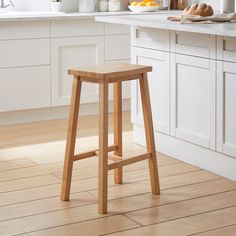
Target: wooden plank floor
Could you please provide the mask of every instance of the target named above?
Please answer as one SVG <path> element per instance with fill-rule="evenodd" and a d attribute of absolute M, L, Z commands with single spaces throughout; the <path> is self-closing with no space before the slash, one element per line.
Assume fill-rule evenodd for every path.
<path fill-rule="evenodd" d="M 146 161 L 125 167 L 124 185 L 114 185 L 113 180 L 113 172 L 109 172 L 109 215 L 101 215 L 97 213 L 97 158 L 91 158 L 75 163 L 73 177 L 71 201 L 62 203 L 59 198 L 64 154 L 67 120 L 58 120 L 38 123 L 0 127 L 0 236 L 11 235 L 52 236 L 84 236 L 109 235 L 134 236 L 153 235 L 173 236 L 192 235 L 207 236 L 236 235 L 236 183 L 198 168 L 179 161 L 171 157 L 158 153 L 161 190 L 161 196 L 154 196 L 150 194 L 149 174 Z M 97 116 L 81 117 L 79 125 L 79 130 L 76 150 L 82 152 L 92 148 L 96 148 L 98 143 L 97 132 Z M 125 113 L 123 118 L 124 128 L 124 154 L 128 157 L 146 152 L 144 148 L 132 142 L 132 126 L 129 119 L 130 113 Z M 109 130 L 112 131 L 112 116 L 110 116 Z M 112 143 L 112 134 L 110 133 L 110 143 Z"/>

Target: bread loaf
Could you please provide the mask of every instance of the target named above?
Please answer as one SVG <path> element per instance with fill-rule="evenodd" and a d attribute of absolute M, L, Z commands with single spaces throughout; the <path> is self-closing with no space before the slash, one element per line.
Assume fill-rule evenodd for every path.
<path fill-rule="evenodd" d="M 214 12 L 211 6 L 204 3 L 199 3 L 201 4 L 194 4 L 191 6 L 186 7 L 184 10 L 183 14 L 186 15 L 197 15 L 205 17 L 206 16 L 210 16 L 214 14 Z"/>

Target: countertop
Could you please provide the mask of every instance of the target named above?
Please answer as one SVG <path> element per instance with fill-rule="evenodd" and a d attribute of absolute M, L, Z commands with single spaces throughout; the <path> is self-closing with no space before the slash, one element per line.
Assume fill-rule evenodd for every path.
<path fill-rule="evenodd" d="M 143 27 L 155 28 L 160 29 L 172 30 L 188 32 L 208 34 L 226 36 L 236 37 L 236 23 L 212 23 L 204 24 L 200 23 L 182 24 L 179 22 L 172 22 L 166 19 L 169 16 L 176 16 L 181 14 L 177 12 L 173 12 L 168 11 L 164 12 L 154 13 L 156 14 L 142 16 L 138 15 L 113 16 L 109 16 L 103 17 L 105 16 L 95 17 L 96 21 L 104 22 L 109 23 L 113 23 Z"/>
<path fill-rule="evenodd" d="M 54 20 L 75 19 L 92 18 L 99 17 L 114 16 L 118 16 L 137 15 L 148 15 L 157 14 L 155 13 L 150 13 L 152 12 L 146 13 L 134 13 L 129 11 L 113 12 L 102 12 L 82 13 L 77 12 L 73 13 L 69 13 L 57 12 L 58 13 L 50 12 L 40 12 L 34 11 L 28 12 L 14 11 L 11 11 L 7 12 L 0 12 L 0 22 L 5 21 L 20 21 L 45 20 Z"/>

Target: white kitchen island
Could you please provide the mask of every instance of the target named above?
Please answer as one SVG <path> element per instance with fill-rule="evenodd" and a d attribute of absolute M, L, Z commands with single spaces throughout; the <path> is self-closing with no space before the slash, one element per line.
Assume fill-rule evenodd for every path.
<path fill-rule="evenodd" d="M 224 24 L 181 24 L 177 22 L 170 22 L 166 19 L 169 14 L 159 14 L 143 16 L 125 16 L 99 17 L 95 20 L 110 23 L 117 23 L 131 26 L 131 57 L 133 63 L 153 65 L 153 72 L 149 74 L 149 81 L 157 149 L 161 152 L 231 179 L 236 180 L 236 80 L 236 23 Z M 132 121 L 134 125 L 134 138 L 137 143 L 145 145 L 143 122 L 139 91 L 137 82 L 132 83 Z"/>

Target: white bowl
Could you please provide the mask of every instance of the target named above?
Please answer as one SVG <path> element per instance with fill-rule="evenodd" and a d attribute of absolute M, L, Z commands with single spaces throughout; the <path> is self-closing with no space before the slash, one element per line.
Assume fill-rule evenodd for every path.
<path fill-rule="evenodd" d="M 128 6 L 131 11 L 134 12 L 153 12 L 158 10 L 160 8 L 157 6 Z"/>

